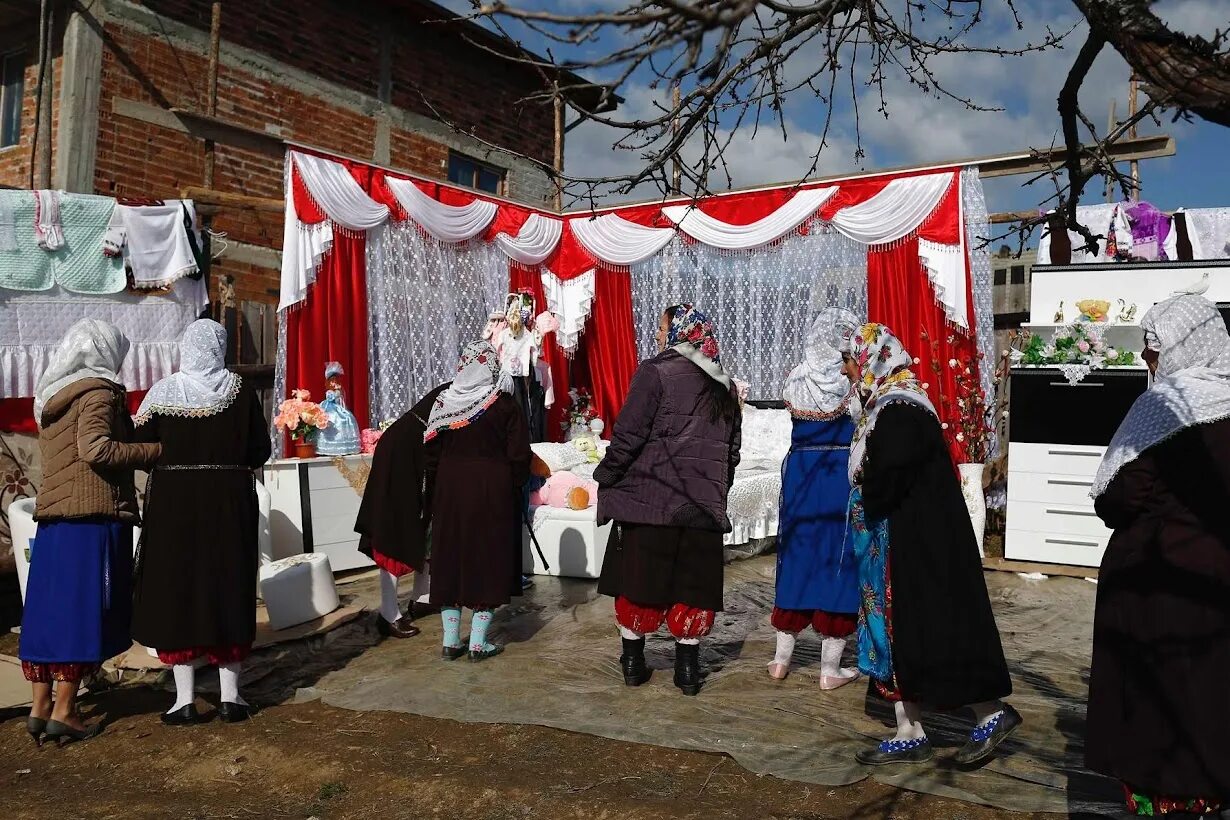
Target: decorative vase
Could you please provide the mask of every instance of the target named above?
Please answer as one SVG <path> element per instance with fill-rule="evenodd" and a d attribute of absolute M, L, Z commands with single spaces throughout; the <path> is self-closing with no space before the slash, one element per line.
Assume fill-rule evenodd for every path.
<path fill-rule="evenodd" d="M 975 536 L 980 557 L 985 557 L 984 546 L 986 519 L 986 502 L 983 486 L 983 477 L 985 465 L 981 463 L 965 463 L 958 465 L 962 493 L 968 511 Z"/>
<path fill-rule="evenodd" d="M 295 457 L 299 459 L 306 459 L 315 458 L 317 454 L 315 442 L 299 440 L 295 440 L 293 445 Z"/>

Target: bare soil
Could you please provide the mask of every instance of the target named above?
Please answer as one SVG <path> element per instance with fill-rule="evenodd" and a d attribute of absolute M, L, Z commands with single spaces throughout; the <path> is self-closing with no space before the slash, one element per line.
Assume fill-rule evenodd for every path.
<path fill-rule="evenodd" d="M 157 714 L 168 705 L 168 694 L 145 687 L 124 687 L 101 693 L 83 704 L 88 719 L 103 719 L 107 731 L 97 739 L 60 748 L 36 747 L 25 732 L 23 710 L 0 711 L 0 818 L 388 818 L 419 817 L 503 820 L 510 818 L 645 818 L 756 818 L 760 820 L 827 820 L 834 818 L 901 820 L 984 820 L 988 818 L 1051 818 L 1055 816 L 1013 814 L 867 782 L 831 789 L 753 775 L 725 756 L 639 745 L 533 726 L 468 724 L 404 714 L 351 712 L 315 703 L 271 707 L 246 724 L 226 725 L 216 721 L 183 729 L 162 726 Z M 212 707 L 201 699 L 197 706 L 212 715 Z"/>

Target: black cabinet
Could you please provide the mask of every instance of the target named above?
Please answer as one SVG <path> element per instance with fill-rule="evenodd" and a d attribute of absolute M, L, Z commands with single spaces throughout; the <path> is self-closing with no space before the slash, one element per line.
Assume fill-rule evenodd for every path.
<path fill-rule="evenodd" d="M 1057 368 L 1013 368 L 1010 373 L 1009 394 L 1011 411 L 1009 429 L 1009 443 L 1106 446 L 1135 400 L 1148 386 L 1147 370 L 1139 369 L 1110 369 L 1096 370 L 1072 386 Z"/>

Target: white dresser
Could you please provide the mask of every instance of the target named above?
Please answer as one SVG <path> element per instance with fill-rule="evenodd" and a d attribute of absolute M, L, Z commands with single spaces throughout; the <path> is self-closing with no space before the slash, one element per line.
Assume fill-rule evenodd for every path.
<path fill-rule="evenodd" d="M 1099 566 L 1111 534 L 1098 517 L 1089 491 L 1107 444 L 1136 397 L 1147 388 L 1148 378 L 1144 368 L 1096 370 L 1076 385 L 1070 385 L 1058 370 L 1047 368 L 1013 368 L 1009 379 L 1013 412 L 1009 434 L 1005 559 L 1093 567 Z"/>
<path fill-rule="evenodd" d="M 326 553 L 334 572 L 373 566 L 373 562 L 357 550 L 359 537 L 354 528 L 362 493 L 360 489 L 370 468 L 370 456 L 354 455 L 337 458 L 291 459 L 275 460 L 266 465 L 264 483 L 271 496 L 270 526 L 275 560 L 304 552 Z"/>

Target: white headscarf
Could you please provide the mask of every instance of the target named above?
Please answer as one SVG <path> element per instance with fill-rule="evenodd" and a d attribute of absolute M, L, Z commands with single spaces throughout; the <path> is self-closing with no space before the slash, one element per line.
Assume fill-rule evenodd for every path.
<path fill-rule="evenodd" d="M 424 435 L 424 441 L 429 442 L 442 431 L 458 429 L 471 423 L 495 402 L 501 392 L 511 392 L 511 379 L 506 373 L 502 373 L 498 354 L 493 346 L 484 340 L 468 343 L 463 350 L 456 374 L 449 388 L 440 394 L 433 405 Z"/>
<path fill-rule="evenodd" d="M 1192 426 L 1230 418 L 1230 338 L 1224 321 L 1213 303 L 1198 295 L 1184 294 L 1164 300 L 1149 310 L 1141 320 L 1147 347 L 1159 354 L 1153 387 L 1137 398 L 1113 437 L 1100 465 L 1091 492 L 1095 498 L 1103 494 L 1118 472 L 1148 449 Z"/>
<path fill-rule="evenodd" d="M 852 311 L 837 307 L 827 307 L 816 316 L 805 338 L 803 360 L 789 374 L 782 397 L 794 416 L 806 418 L 834 418 L 846 412 L 855 393 L 854 388 L 844 373 L 842 355 L 849 352 L 850 339 L 862 323 Z"/>
<path fill-rule="evenodd" d="M 180 364 L 179 371 L 159 381 L 151 388 L 140 405 L 135 420 L 138 425 L 143 424 L 154 414 L 192 418 L 212 416 L 225 410 L 234 402 L 242 383 L 241 377 L 227 370 L 225 364 L 227 334 L 223 326 L 213 320 L 201 319 L 189 325 L 179 342 Z"/>
<path fill-rule="evenodd" d="M 44 408 L 57 393 L 74 382 L 85 379 L 96 378 L 122 384 L 119 371 L 130 347 L 128 338 L 111 323 L 96 319 L 81 319 L 71 326 L 52 355 L 48 366 L 35 385 L 34 417 L 41 427 Z"/>
<path fill-rule="evenodd" d="M 861 484 L 861 472 L 866 456 L 867 441 L 874 428 L 880 412 L 886 407 L 895 403 L 911 404 L 925 410 L 938 419 L 938 415 L 925 389 L 911 369 L 913 359 L 893 333 L 885 325 L 870 323 L 859 328 L 851 338 L 849 352 L 859 365 L 860 375 L 860 388 L 866 395 L 862 413 L 853 435 L 847 474 L 852 485 Z"/>

